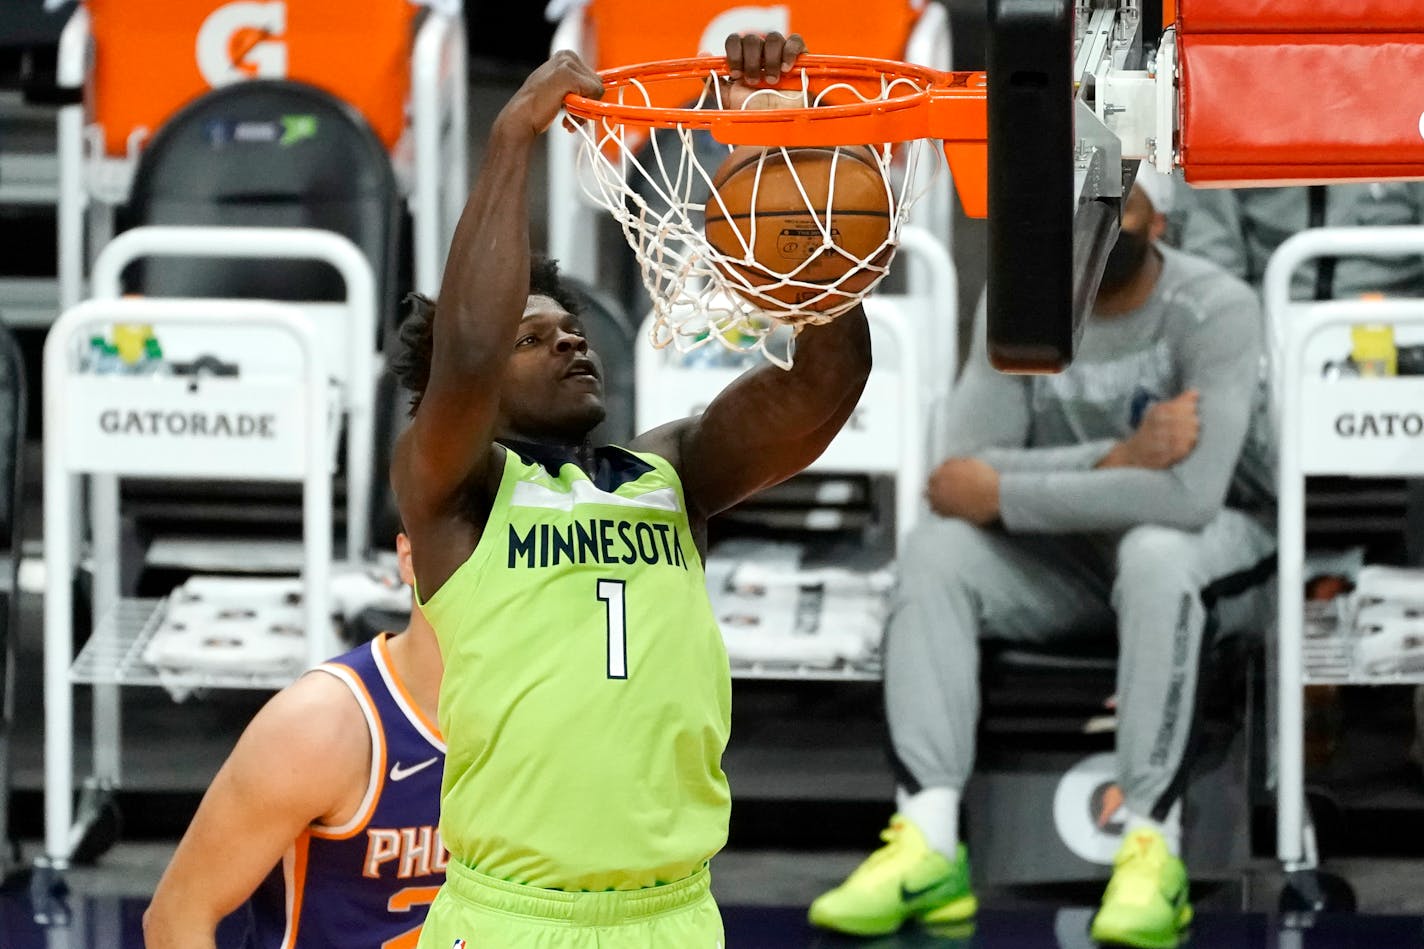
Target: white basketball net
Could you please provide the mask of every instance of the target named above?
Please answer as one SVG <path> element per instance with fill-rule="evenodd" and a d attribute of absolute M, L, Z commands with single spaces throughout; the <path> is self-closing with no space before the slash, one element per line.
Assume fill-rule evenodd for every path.
<path fill-rule="evenodd" d="M 736 352 L 759 351 L 778 366 L 789 367 L 791 351 L 773 352 L 766 344 L 779 325 L 825 324 L 851 308 L 887 274 L 901 226 L 917 200 L 925 194 L 943 163 L 939 142 L 928 140 L 869 146 L 885 186 L 890 219 L 887 237 L 873 252 L 858 257 L 837 244 L 833 198 L 835 166 L 864 159 L 866 149 L 853 159 L 837 149 L 823 206 L 815 206 L 797 175 L 788 149 L 767 148 L 757 162 L 784 161 L 821 238 L 822 254 L 838 253 L 849 262 L 845 273 L 831 283 L 803 279 L 814 253 L 787 272 L 773 270 L 754 257 L 756 217 L 738 229 L 742 254 L 732 257 L 715 248 L 704 235 L 704 213 L 708 200 L 717 201 L 725 218 L 733 217 L 712 186 L 712 176 L 734 147 L 715 142 L 707 132 L 684 127 L 654 130 L 603 117 L 574 124 L 579 137 L 577 175 L 587 196 L 614 216 L 639 262 L 642 278 L 654 308 L 653 346 L 660 349 L 672 345 L 681 353 L 714 344 Z M 920 91 L 919 84 L 905 77 L 884 77 L 878 97 L 869 97 L 849 84 L 833 83 L 812 95 L 808 75 L 802 70 L 800 93 L 754 90 L 741 108 L 763 108 L 769 96 L 781 106 L 817 107 L 831 92 L 849 92 L 863 101 Z M 696 109 L 727 109 L 726 89 L 710 71 Z M 636 79 L 616 90 L 618 103 L 653 105 L 646 87 Z M 777 301 L 772 295 L 793 297 L 796 305 Z"/>

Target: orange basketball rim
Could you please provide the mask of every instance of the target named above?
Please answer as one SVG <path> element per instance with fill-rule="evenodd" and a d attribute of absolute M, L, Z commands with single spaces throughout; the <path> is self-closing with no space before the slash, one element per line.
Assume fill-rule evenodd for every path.
<path fill-rule="evenodd" d="M 655 62 L 600 71 L 606 90 L 601 101 L 572 94 L 564 102 L 570 118 L 630 129 L 706 130 L 721 144 L 775 147 L 872 145 L 929 139 L 940 140 L 962 204 L 969 217 L 987 216 L 987 86 L 984 72 L 945 72 L 902 62 L 859 57 L 805 54 L 777 85 L 758 87 L 805 92 L 815 106 L 754 110 L 690 107 L 700 96 L 710 75 L 726 79 L 725 58 L 715 55 Z"/>
<path fill-rule="evenodd" d="M 652 306 L 651 344 L 687 352 L 706 346 L 760 352 L 777 365 L 790 366 L 793 345 L 778 354 L 766 346 L 783 328 L 828 323 L 857 305 L 889 272 L 902 228 L 930 185 L 944 152 L 968 214 L 987 214 L 987 102 L 983 73 L 947 73 L 887 60 L 813 54 L 801 57 L 775 86 L 759 86 L 742 99 L 730 85 L 723 57 L 707 56 L 606 70 L 602 99 L 569 96 L 564 105 L 579 142 L 576 176 L 588 199 L 611 213 L 634 253 Z M 756 152 L 755 165 L 727 180 L 724 163 L 737 160 L 738 149 Z M 751 104 L 761 90 L 778 90 L 769 109 Z"/>

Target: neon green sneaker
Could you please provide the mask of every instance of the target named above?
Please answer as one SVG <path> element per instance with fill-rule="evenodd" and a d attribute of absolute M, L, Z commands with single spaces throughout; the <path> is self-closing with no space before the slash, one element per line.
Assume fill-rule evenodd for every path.
<path fill-rule="evenodd" d="M 886 845 L 875 851 L 838 887 L 820 896 L 811 906 L 807 917 L 813 925 L 855 935 L 882 935 L 895 932 L 911 917 L 933 924 L 963 923 L 977 913 L 977 901 L 971 890 L 967 849 L 960 843 L 954 863 L 929 847 L 919 829 L 909 820 L 896 814 L 881 835 Z"/>
<path fill-rule="evenodd" d="M 1194 914 L 1188 900 L 1188 879 L 1183 861 L 1171 855 L 1162 836 L 1153 830 L 1139 829 L 1126 836 L 1114 859 L 1114 871 L 1106 889 L 1101 906 L 1092 923 L 1091 937 L 1098 942 L 1144 949 L 1175 949 Z"/>

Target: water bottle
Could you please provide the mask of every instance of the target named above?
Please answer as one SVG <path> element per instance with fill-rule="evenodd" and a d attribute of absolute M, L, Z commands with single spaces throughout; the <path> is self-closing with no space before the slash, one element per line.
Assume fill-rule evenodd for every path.
<path fill-rule="evenodd" d="M 95 357 L 93 372 L 102 375 L 111 375 L 118 374 L 124 371 L 124 364 L 117 348 L 104 340 L 99 339 Z"/>
<path fill-rule="evenodd" d="M 152 324 L 128 323 L 118 323 L 113 325 L 113 338 L 115 350 L 128 372 L 139 372 L 138 365 L 144 361 L 146 341 L 153 337 Z"/>
<path fill-rule="evenodd" d="M 89 338 L 87 347 L 81 352 L 79 360 L 79 368 L 82 373 L 94 373 L 98 372 L 105 348 L 105 339 L 101 336 L 96 335 Z"/>
<path fill-rule="evenodd" d="M 139 375 L 168 375 L 170 370 L 164 358 L 162 349 L 156 337 L 151 335 L 144 341 L 142 358 L 132 369 Z"/>
<path fill-rule="evenodd" d="M 1383 377 L 1397 375 L 1397 350 L 1392 326 L 1380 324 L 1361 324 L 1351 327 L 1352 350 L 1351 359 L 1362 376 Z"/>

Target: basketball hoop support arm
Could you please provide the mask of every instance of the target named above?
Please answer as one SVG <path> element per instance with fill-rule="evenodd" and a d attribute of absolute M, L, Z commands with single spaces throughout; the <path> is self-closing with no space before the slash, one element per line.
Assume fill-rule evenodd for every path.
<path fill-rule="evenodd" d="M 1136 174 L 1136 164 L 1124 160 L 1145 157 L 1148 139 L 1157 137 L 1157 83 L 1144 64 L 1141 11 L 1137 0 L 995 0 L 991 3 L 988 69 L 989 245 L 988 278 L 988 354 L 995 367 L 1010 372 L 1055 372 L 1067 367 L 1091 308 L 1108 254 L 1116 240 L 1123 196 Z M 1147 122 L 1152 135 L 1135 135 L 1142 122 Z M 1130 109 L 1116 100 L 1132 96 Z"/>

